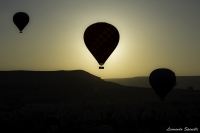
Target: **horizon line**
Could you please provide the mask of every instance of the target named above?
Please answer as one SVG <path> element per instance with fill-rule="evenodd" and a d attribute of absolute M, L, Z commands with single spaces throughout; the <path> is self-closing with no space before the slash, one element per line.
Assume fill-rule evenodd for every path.
<path fill-rule="evenodd" d="M 40 72 L 48 72 L 63 71 L 75 71 L 79 70 L 80 71 L 84 71 L 90 73 L 90 72 L 80 69 L 74 69 L 72 70 L 0 70 L 0 72 L 13 71 L 25 71 Z M 135 76 L 133 77 L 116 78 L 101 78 L 104 79 L 127 79 L 131 78 L 146 77 L 150 77 L 148 76 Z M 189 76 L 181 75 L 176 75 L 176 77 L 189 77 L 196 76 L 200 76 L 200 75 L 187 75 Z M 94 75 L 93 73 L 92 75 Z"/>

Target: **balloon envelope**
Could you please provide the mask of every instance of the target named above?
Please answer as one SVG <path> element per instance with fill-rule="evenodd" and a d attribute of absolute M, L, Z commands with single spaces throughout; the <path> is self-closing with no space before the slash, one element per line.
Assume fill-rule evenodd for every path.
<path fill-rule="evenodd" d="M 157 69 L 151 72 L 150 76 L 149 77 L 149 82 L 151 86 L 159 97 L 161 98 L 161 101 L 162 99 L 163 101 L 166 96 L 176 84 L 176 77 L 174 72 L 169 69 L 165 68 L 161 68 Z"/>
<path fill-rule="evenodd" d="M 86 46 L 91 53 L 97 61 L 101 66 L 104 65 L 104 64 L 108 58 L 110 56 L 117 46 L 119 41 L 119 33 L 117 29 L 112 25 L 104 22 L 100 22 L 92 24 L 88 27 L 87 28 L 84 33 L 84 41 L 86 45 Z M 98 67 L 101 69 L 103 69 L 103 67 Z"/>
<path fill-rule="evenodd" d="M 20 12 L 16 13 L 13 17 L 13 21 L 16 26 L 17 26 L 20 31 L 21 34 L 22 32 L 22 31 L 28 23 L 29 21 L 29 17 L 26 13 L 22 12 Z"/>

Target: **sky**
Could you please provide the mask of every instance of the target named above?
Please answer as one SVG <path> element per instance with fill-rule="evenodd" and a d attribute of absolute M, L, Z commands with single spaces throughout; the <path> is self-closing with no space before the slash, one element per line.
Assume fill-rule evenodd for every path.
<path fill-rule="evenodd" d="M 108 78 L 124 78 L 140 76 L 149 76 L 154 69 L 161 68 L 168 68 L 175 72 L 176 76 L 181 76 L 200 75 L 200 35 L 200 0 L 16 0 L 0 0 L 0 70 L 34 70 L 39 71 L 70 70 L 75 70 L 80 69 L 86 71 L 103 79 Z M 87 48 L 84 42 L 83 37 L 84 32 L 87 27 L 95 22 L 106 22 L 112 24 L 117 28 L 120 34 L 120 40 L 116 48 L 104 64 L 104 69 L 99 69 L 99 65 Z M 13 15 L 18 12 L 24 12 L 29 15 L 30 21 L 21 34 L 13 22 Z"/>

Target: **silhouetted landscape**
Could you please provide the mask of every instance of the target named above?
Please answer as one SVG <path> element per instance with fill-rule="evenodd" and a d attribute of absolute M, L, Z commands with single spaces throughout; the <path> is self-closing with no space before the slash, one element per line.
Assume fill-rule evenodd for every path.
<path fill-rule="evenodd" d="M 200 39 L 199 35 L 200 19 L 200 0 L 123 0 L 64 0 L 60 1 L 52 0 L 29 1 L 25 0 L 0 0 L 0 17 L 1 15 L 0 34 L 1 38 L 0 43 L 0 133 L 161 133 L 170 131 L 197 132 L 200 130 L 200 51 Z"/>
<path fill-rule="evenodd" d="M 115 133 L 121 132 L 157 132 L 155 131 L 165 132 L 168 127 L 182 127 L 186 126 L 192 128 L 197 127 L 200 120 L 200 90 L 174 89 L 168 94 L 165 101 L 161 102 L 155 93 L 152 88 L 148 88 L 125 86 L 119 84 L 104 80 L 83 70 L 75 70 L 73 71 L 1 71 L 0 74 L 0 122 L 5 131 L 36 132 L 46 132 L 47 129 L 45 119 L 46 116 L 49 111 L 55 111 L 60 120 L 59 132 L 75 132 L 79 133 L 88 132 L 98 132 L 99 125 L 106 124 L 111 125 L 113 128 Z M 148 112 L 146 117 L 144 112 Z"/>
<path fill-rule="evenodd" d="M 114 79 L 116 78 L 110 79 L 105 79 L 103 80 L 108 81 L 116 83 L 127 86 L 131 86 L 146 87 L 150 88 L 151 87 L 149 83 L 149 78 L 147 77 L 134 77 L 132 78 L 118 78 Z M 200 76 L 177 76 L 176 79 L 177 80 L 177 84 L 175 88 L 176 89 L 188 89 L 189 86 L 194 86 L 192 87 L 196 90 L 199 90 L 200 88 Z"/>

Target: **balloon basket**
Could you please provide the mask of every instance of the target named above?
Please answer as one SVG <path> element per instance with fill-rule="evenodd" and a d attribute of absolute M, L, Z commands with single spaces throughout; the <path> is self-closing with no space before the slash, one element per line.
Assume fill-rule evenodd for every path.
<path fill-rule="evenodd" d="M 99 69 L 104 69 L 104 67 L 100 66 Z"/>
<path fill-rule="evenodd" d="M 22 33 L 22 31 L 19 32 Z"/>

